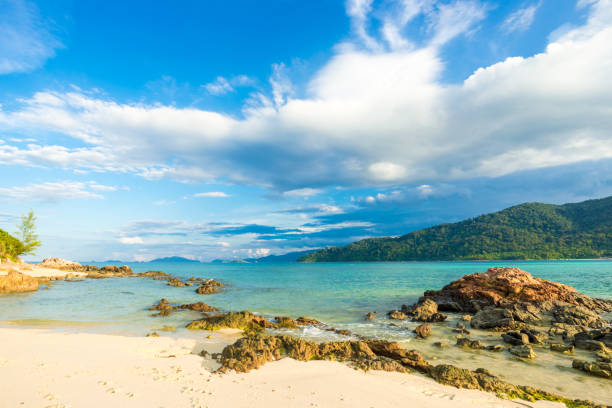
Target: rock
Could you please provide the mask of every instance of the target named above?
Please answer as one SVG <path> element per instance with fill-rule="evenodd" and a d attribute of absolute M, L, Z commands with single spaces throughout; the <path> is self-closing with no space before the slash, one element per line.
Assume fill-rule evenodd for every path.
<path fill-rule="evenodd" d="M 186 304 L 185 304 L 178 306 L 181 309 L 186 309 L 204 313 L 218 312 L 219 310 L 216 308 L 202 302 L 196 302 L 198 303 Z"/>
<path fill-rule="evenodd" d="M 407 315 L 404 313 L 398 310 L 393 310 L 389 312 L 388 311 L 388 316 L 390 319 L 399 320 L 403 320 L 407 319 Z"/>
<path fill-rule="evenodd" d="M 160 312 L 154 315 L 155 316 L 166 316 L 170 315 L 173 311 L 177 310 L 177 307 L 170 304 L 167 299 L 161 299 L 159 302 L 149 309 L 149 310 L 153 311 L 157 311 Z"/>
<path fill-rule="evenodd" d="M 469 335 L 470 333 L 463 322 L 457 322 L 456 327 L 452 331 L 463 335 Z"/>
<path fill-rule="evenodd" d="M 459 388 L 476 389 L 495 393 L 499 395 L 513 396 L 522 394 L 520 388 L 505 382 L 498 377 L 494 376 L 486 370 L 480 369 L 473 371 L 446 364 L 442 364 L 431 368 L 428 374 L 439 383 L 452 386 Z"/>
<path fill-rule="evenodd" d="M 145 336 L 148 337 L 160 337 L 158 333 L 156 332 L 151 332 L 153 333 L 149 333 Z"/>
<path fill-rule="evenodd" d="M 299 317 L 296 319 L 296 323 L 301 326 L 324 326 L 324 324 L 318 320 L 301 316 L 303 317 Z"/>
<path fill-rule="evenodd" d="M 209 316 L 202 319 L 193 321 L 186 326 L 188 329 L 201 330 L 207 330 L 212 331 L 224 328 L 233 328 L 242 330 L 248 333 L 255 333 L 260 332 L 265 328 L 273 328 L 277 326 L 261 316 L 254 315 L 246 310 L 241 312 L 230 312 L 225 314 L 213 316 Z"/>
<path fill-rule="evenodd" d="M 593 351 L 601 351 L 605 353 L 610 353 L 610 351 L 605 345 L 603 342 L 595 340 L 581 340 L 579 341 L 575 341 L 575 345 L 577 349 L 578 348 Z"/>
<path fill-rule="evenodd" d="M 512 315 L 511 311 L 501 308 L 488 307 L 476 313 L 472 318 L 470 322 L 471 327 L 477 329 L 506 328 L 511 328 L 516 326 L 516 323 Z"/>
<path fill-rule="evenodd" d="M 408 368 L 397 359 L 387 356 L 376 355 L 365 341 L 346 341 L 322 343 L 318 344 L 304 339 L 287 336 L 273 336 L 267 337 L 258 335 L 242 338 L 232 345 L 228 346 L 223 350 L 221 358 L 221 372 L 232 370 L 239 372 L 246 372 L 258 368 L 267 362 L 277 360 L 285 356 L 302 361 L 308 361 L 313 359 L 343 361 L 354 361 L 356 367 L 366 369 L 381 369 L 392 371 L 409 372 Z"/>
<path fill-rule="evenodd" d="M 424 297 L 430 298 L 438 304 L 440 310 L 446 311 L 475 313 L 487 306 L 502 306 L 522 302 L 540 306 L 546 302 L 557 302 L 584 307 L 596 313 L 612 311 L 612 302 L 588 297 L 577 292 L 574 288 L 557 282 L 553 282 L 535 278 L 527 272 L 516 268 L 495 267 L 487 269 L 487 272 L 467 275 L 437 291 L 426 291 Z"/>
<path fill-rule="evenodd" d="M 433 345 L 439 348 L 443 348 L 447 347 L 447 344 L 443 342 L 434 342 Z"/>
<path fill-rule="evenodd" d="M 440 322 L 445 320 L 448 317 L 442 313 L 438 313 L 438 304 L 431 299 L 427 298 L 422 298 L 414 305 L 410 307 L 403 305 L 402 308 L 402 312 L 410 316 L 413 321 L 426 322 Z"/>
<path fill-rule="evenodd" d="M 501 335 L 501 336 L 504 342 L 509 343 L 515 345 L 520 345 L 529 344 L 530 342 L 529 337 L 527 334 L 516 332 L 508 332 Z"/>
<path fill-rule="evenodd" d="M 432 331 L 431 325 L 427 323 L 426 323 L 419 325 L 415 330 L 415 334 L 416 332 L 417 336 L 424 339 L 430 336 Z"/>
<path fill-rule="evenodd" d="M 424 360 L 422 356 L 418 351 L 404 349 L 398 342 L 390 342 L 383 340 L 369 340 L 365 342 L 377 356 L 387 357 L 400 362 L 403 366 L 413 368 L 425 374 L 429 370 L 430 364 Z"/>
<path fill-rule="evenodd" d="M 548 335 L 554 336 L 561 335 L 565 341 L 571 341 L 577 333 L 585 331 L 586 327 L 576 326 L 571 325 L 562 323 L 552 323 L 551 327 L 548 331 Z"/>
<path fill-rule="evenodd" d="M 471 321 L 472 317 L 472 315 L 471 315 L 465 314 L 467 315 L 464 315 L 460 318 L 464 321 L 468 321 L 467 322 Z"/>
<path fill-rule="evenodd" d="M 506 349 L 507 348 L 502 345 L 498 344 L 494 345 L 486 346 L 485 348 L 486 350 L 496 352 L 500 352 Z"/>
<path fill-rule="evenodd" d="M 612 347 L 612 333 L 606 333 L 601 339 L 601 340 L 606 346 L 611 347 Z"/>
<path fill-rule="evenodd" d="M 69 267 L 77 267 L 77 268 L 82 266 L 80 263 L 71 261 L 61 258 L 50 257 L 52 258 L 45 258 L 39 265 L 43 267 L 50 268 L 55 268 L 57 269 Z"/>
<path fill-rule="evenodd" d="M 283 328 L 291 329 L 298 328 L 298 326 L 296 320 L 290 317 L 278 316 L 279 317 L 275 317 L 276 323 L 278 327 Z"/>
<path fill-rule="evenodd" d="M 581 306 L 567 305 L 557 305 L 552 310 L 554 322 L 567 324 L 577 326 L 582 326 L 592 328 L 604 328 L 609 324 L 596 313 Z"/>
<path fill-rule="evenodd" d="M 365 317 L 366 322 L 367 321 L 370 321 L 377 317 L 377 312 L 368 312 Z"/>
<path fill-rule="evenodd" d="M 167 284 L 170 286 L 178 287 L 182 287 L 186 286 L 185 282 L 184 282 L 179 279 L 175 277 L 173 277 L 169 279 Z"/>
<path fill-rule="evenodd" d="M 520 333 L 528 335 L 529 343 L 534 344 L 542 344 L 548 338 L 547 334 L 533 329 L 523 328 Z"/>
<path fill-rule="evenodd" d="M 612 364 L 608 363 L 600 362 L 589 362 L 581 360 L 573 360 L 572 365 L 573 368 L 583 371 L 591 375 L 611 379 L 612 377 Z"/>
<path fill-rule="evenodd" d="M 456 346 L 467 348 L 476 349 L 484 349 L 485 345 L 479 340 L 472 340 L 469 338 L 458 338 L 456 344 Z"/>
<path fill-rule="evenodd" d="M 0 275 L 0 293 L 4 294 L 9 293 L 16 293 L 37 291 L 39 287 L 39 283 L 38 279 L 11 269 L 8 271 L 7 275 Z"/>
<path fill-rule="evenodd" d="M 220 290 L 218 286 L 213 285 L 203 284 L 196 289 L 196 293 L 205 295 L 209 294 L 213 294 L 219 292 L 220 292 Z"/>
<path fill-rule="evenodd" d="M 574 351 L 574 345 L 567 345 L 559 343 L 552 343 L 549 348 L 553 351 L 569 354 L 572 354 Z"/>
<path fill-rule="evenodd" d="M 510 353 L 522 358 L 530 359 L 534 359 L 536 356 L 531 346 L 527 345 L 518 345 L 520 346 L 515 346 L 510 348 L 509 351 Z"/>
<path fill-rule="evenodd" d="M 134 274 L 138 277 L 159 278 L 168 279 L 172 276 L 168 273 L 167 273 L 159 271 L 147 271 L 145 272 L 138 273 Z"/>

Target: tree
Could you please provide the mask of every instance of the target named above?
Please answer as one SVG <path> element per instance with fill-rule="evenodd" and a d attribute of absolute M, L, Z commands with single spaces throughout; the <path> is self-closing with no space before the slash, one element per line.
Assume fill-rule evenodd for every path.
<path fill-rule="evenodd" d="M 21 241 L 24 247 L 22 254 L 25 255 L 34 255 L 36 250 L 41 244 L 36 233 L 36 222 L 37 218 L 34 214 L 33 210 L 30 209 L 29 214 L 21 216 L 21 223 L 17 225 L 18 229 L 17 234 Z"/>

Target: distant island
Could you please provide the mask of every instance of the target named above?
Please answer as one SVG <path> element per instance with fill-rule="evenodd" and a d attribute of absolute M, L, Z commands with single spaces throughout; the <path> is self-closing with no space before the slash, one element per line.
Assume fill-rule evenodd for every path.
<path fill-rule="evenodd" d="M 606 198 L 561 205 L 537 203 L 525 203 L 496 212 L 455 223 L 447 223 L 409 233 L 400 237 L 371 238 L 358 241 L 343 247 L 330 247 L 299 257 L 298 262 L 356 262 L 401 261 L 470 260 L 530 259 L 580 259 L 612 257 L 612 196 Z"/>

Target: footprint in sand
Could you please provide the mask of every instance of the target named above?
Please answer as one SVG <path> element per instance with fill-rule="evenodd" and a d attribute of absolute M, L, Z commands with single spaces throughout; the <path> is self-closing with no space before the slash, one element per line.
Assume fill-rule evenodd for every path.
<path fill-rule="evenodd" d="M 127 397 L 129 398 L 133 398 L 137 395 L 136 394 L 132 392 L 130 392 L 126 393 Z"/>

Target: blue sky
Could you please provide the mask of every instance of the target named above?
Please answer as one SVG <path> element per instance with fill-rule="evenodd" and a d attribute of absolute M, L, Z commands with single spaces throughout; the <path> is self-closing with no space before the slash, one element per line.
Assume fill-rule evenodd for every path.
<path fill-rule="evenodd" d="M 54 255 L 79 260 L 141 260 L 176 255 L 205 260 L 259 256 L 343 244 L 369 236 L 398 235 L 438 223 L 456 221 L 527 201 L 562 203 L 612 195 L 612 0 L 479 1 L 391 0 L 248 1 L 122 2 L 0 0 L 0 227 L 13 232 L 19 215 L 32 208 L 38 216 L 43 245 L 33 259 Z"/>

